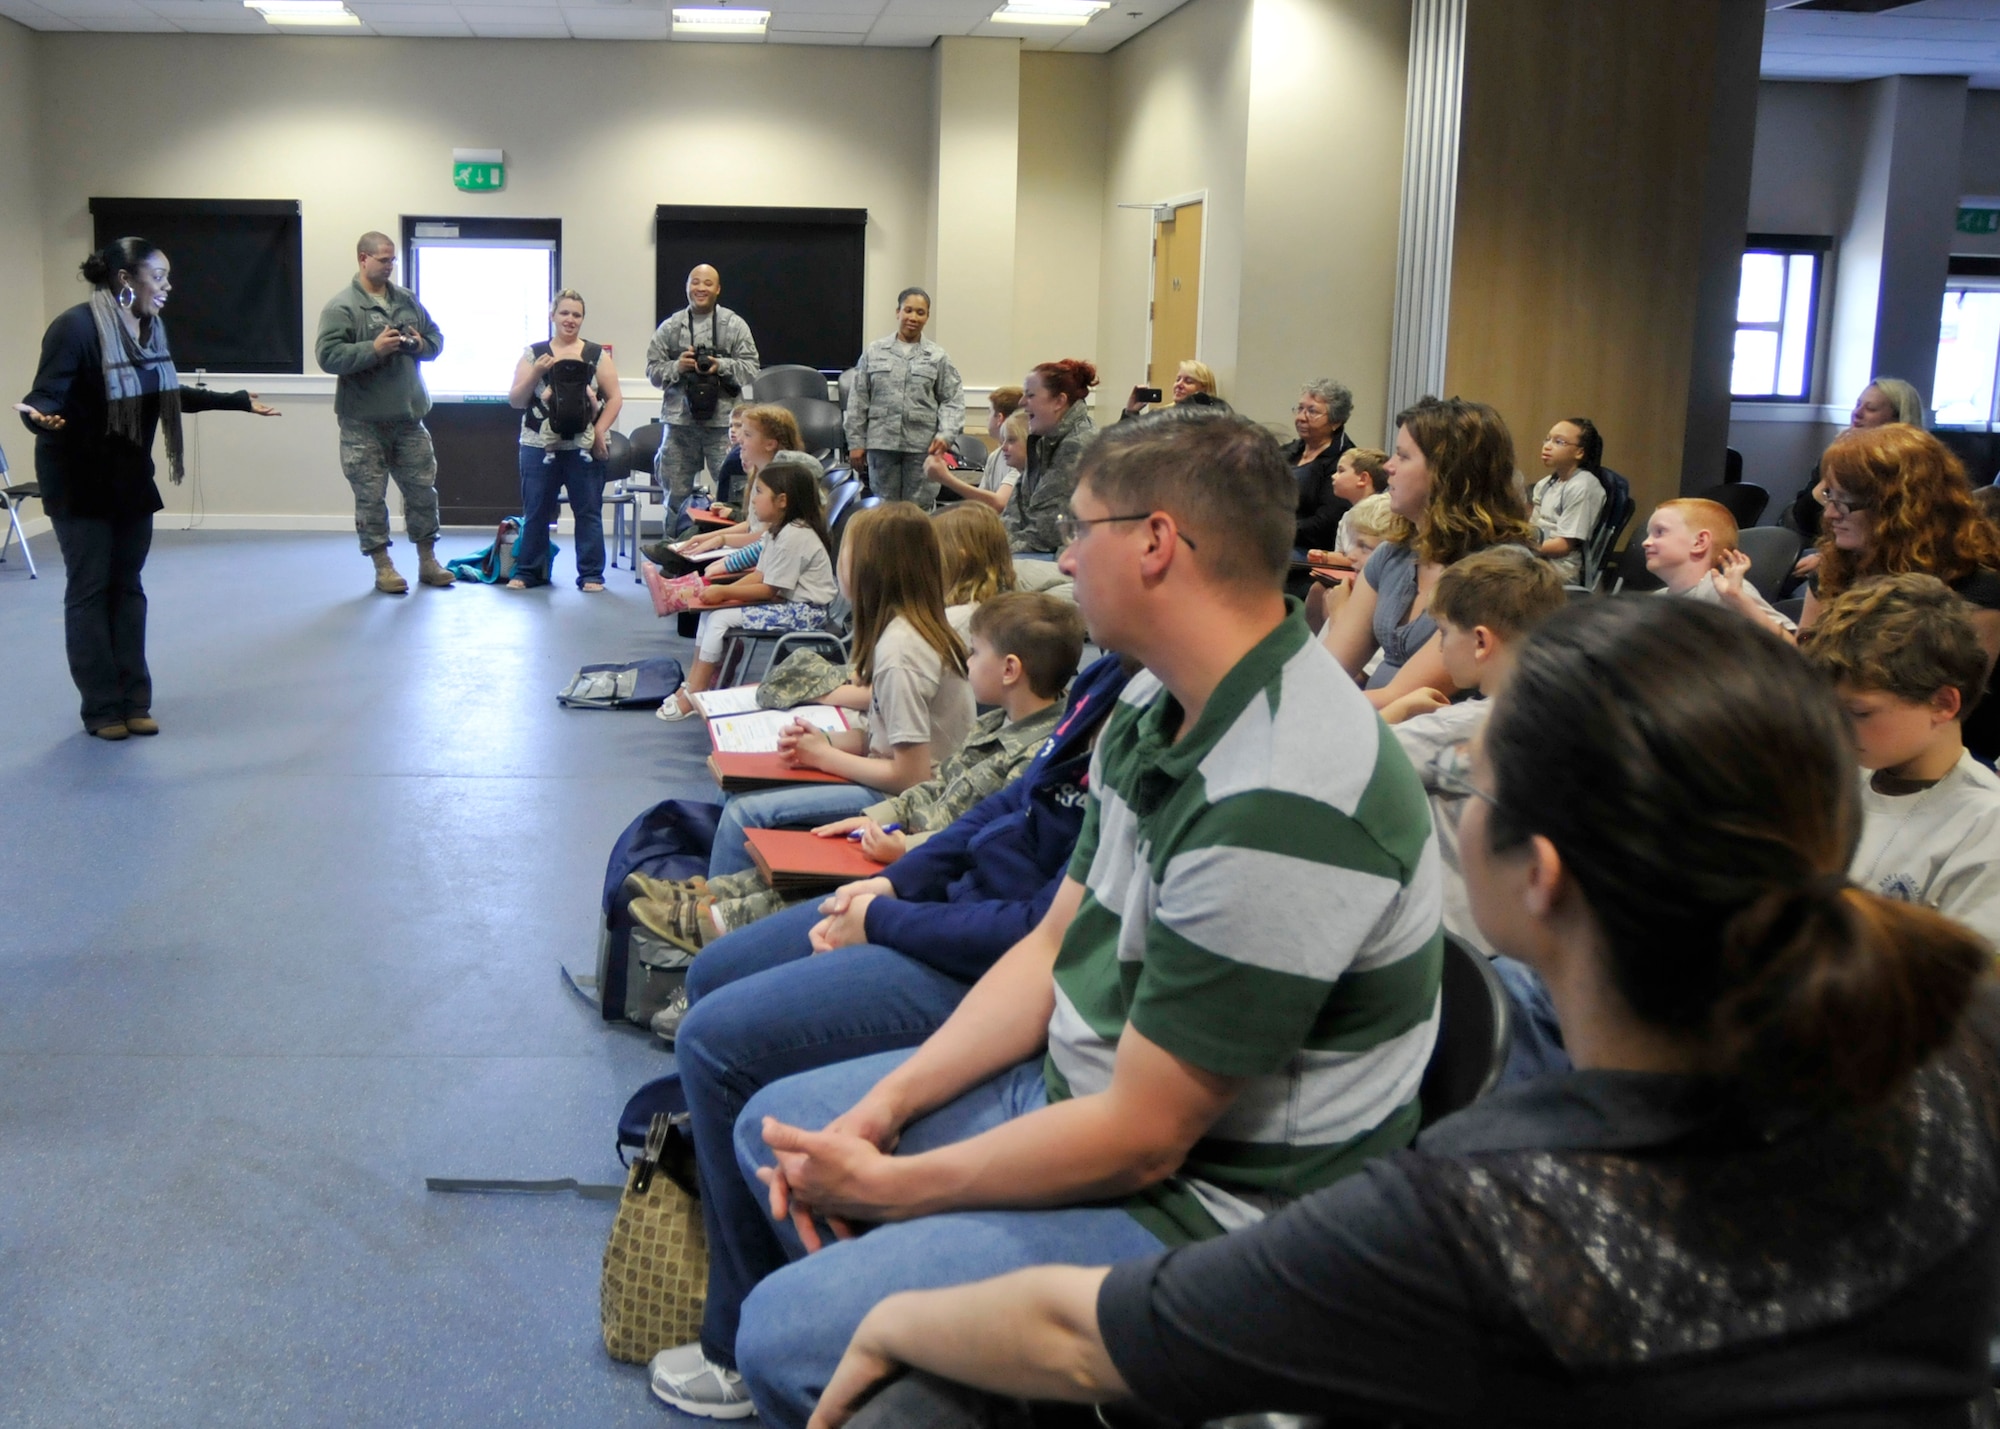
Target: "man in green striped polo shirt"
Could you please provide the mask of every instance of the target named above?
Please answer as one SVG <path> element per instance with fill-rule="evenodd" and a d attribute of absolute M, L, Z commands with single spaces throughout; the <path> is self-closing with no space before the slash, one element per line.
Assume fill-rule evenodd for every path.
<path fill-rule="evenodd" d="M 1061 559 L 1096 642 L 1143 662 L 1098 742 L 1083 832 L 1066 878 L 1042 924 L 998 962 L 922 1048 L 867 1057 L 778 1082 L 752 1098 L 737 1126 L 738 1163 L 765 1186 L 794 1262 L 767 1276 L 744 1304 L 735 1352 L 744 1388 L 772 1429 L 801 1429 L 862 1314 L 896 1290 L 968 1282 L 1036 1263 L 1101 1264 L 1238 1228 L 1413 1138 L 1420 1080 L 1435 1040 L 1442 947 L 1440 865 L 1419 780 L 1361 692 L 1306 630 L 1300 609 L 1283 596 L 1297 491 L 1271 436 L 1243 418 L 1191 412 L 1127 422 L 1095 443 L 1080 472 Z M 854 1222 L 885 1222 L 852 1240 Z"/>

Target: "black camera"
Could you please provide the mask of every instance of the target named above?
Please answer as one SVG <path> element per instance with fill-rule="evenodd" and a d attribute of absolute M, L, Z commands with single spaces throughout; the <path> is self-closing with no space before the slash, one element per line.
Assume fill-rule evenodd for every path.
<path fill-rule="evenodd" d="M 422 338 L 413 326 L 405 325 L 398 330 L 403 350 L 407 352 L 414 352 L 420 350 L 422 346 Z"/>
<path fill-rule="evenodd" d="M 696 371 L 703 374 L 708 374 L 716 371 L 718 364 L 714 349 L 706 344 L 696 346 L 693 350 Z"/>

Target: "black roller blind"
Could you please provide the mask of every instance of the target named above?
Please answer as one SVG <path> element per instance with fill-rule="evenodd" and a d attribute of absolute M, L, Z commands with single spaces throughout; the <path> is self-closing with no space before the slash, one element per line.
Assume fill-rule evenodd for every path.
<path fill-rule="evenodd" d="M 166 254 L 172 264 L 172 293 L 164 314 L 176 367 L 186 372 L 301 373 L 304 369 L 301 218 L 298 200 L 254 200 L 91 198 L 95 245 L 130 236 L 145 238 Z"/>
<path fill-rule="evenodd" d="M 686 305 L 685 286 L 689 270 L 704 262 L 716 267 L 722 279 L 722 304 L 745 317 L 757 342 L 762 365 L 800 364 L 835 373 L 853 365 L 862 349 L 867 210 L 660 205 L 656 212 L 656 324 Z"/>

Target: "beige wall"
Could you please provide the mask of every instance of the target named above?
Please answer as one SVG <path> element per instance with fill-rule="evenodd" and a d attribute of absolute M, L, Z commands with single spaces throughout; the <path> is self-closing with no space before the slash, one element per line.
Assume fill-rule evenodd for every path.
<path fill-rule="evenodd" d="M 1398 233 L 1409 21 L 1407 0 L 1255 0 L 1237 373 L 1230 399 L 1249 415 L 1284 425 L 1302 383 L 1323 376 L 1343 381 L 1354 391 L 1357 406 L 1349 425 L 1358 442 L 1372 446 L 1384 428 Z"/>
<path fill-rule="evenodd" d="M 869 209 L 867 313 L 884 321 L 899 287 L 924 271 L 929 152 L 928 52 L 890 49 L 478 41 L 51 34 L 35 37 L 42 63 L 42 133 L 63 139 L 43 145 L 44 295 L 49 314 L 81 298 L 73 268 L 90 245 L 89 196 L 299 197 L 303 202 L 307 341 L 320 305 L 351 278 L 353 238 L 372 226 L 392 231 L 404 212 L 565 218 L 565 279 L 591 299 L 591 336 L 613 343 L 625 373 L 639 376 L 653 312 L 653 205 L 662 202 L 764 202 Z M 167 492 L 170 510 L 303 517 L 351 515 L 351 501 L 337 468 L 329 398 L 285 394 L 283 422 L 256 422 L 221 414 L 200 419 L 199 481 Z M 450 184 L 450 151 L 455 145 L 506 149 L 510 186 L 497 196 L 459 195 Z M 915 107 L 908 123 L 882 124 L 872 104 L 795 104 L 787 95 L 905 95 Z M 104 73 L 173 77 L 175 128 L 158 126 L 156 82 L 104 86 Z M 686 119 L 696 113 L 725 126 L 726 142 L 705 144 Z M 568 100 L 552 89 L 557 56 L 588 100 Z M 587 130 L 565 117 L 583 111 L 599 116 Z"/>
<path fill-rule="evenodd" d="M 930 49 L 935 167 L 932 188 L 934 251 L 930 259 L 938 308 L 931 335 L 946 346 L 967 385 L 985 389 L 1009 380 L 1016 305 L 1015 284 L 993 280 L 993 274 L 1011 275 L 1016 267 L 1017 185 L 1009 180 L 1017 172 L 1021 103 L 1021 49 L 1017 39 L 946 37 Z"/>
<path fill-rule="evenodd" d="M 0 285 L 0 389 L 0 396 L 9 407 L 29 390 L 35 371 L 39 337 L 45 322 L 40 290 L 41 236 L 37 226 L 36 113 L 41 91 L 32 53 L 40 37 L 14 22 L 0 17 L 0 252 L 6 252 L 15 271 L 35 275 L 27 281 Z M 30 480 L 33 440 L 10 410 L 0 428 L 0 446 L 6 449 L 17 480 Z"/>
<path fill-rule="evenodd" d="M 1114 405 L 1144 376 L 1152 216 L 1115 204 L 1157 202 L 1205 192 L 1201 328 L 1196 356 L 1215 368 L 1223 396 L 1246 414 L 1288 432 L 1290 408 L 1303 381 L 1327 375 L 1349 383 L 1356 393 L 1355 431 L 1372 434 L 1382 428 L 1394 288 L 1409 12 L 1408 0 L 1195 0 L 1110 55 L 1109 113 L 1099 325 L 1102 400 Z"/>
<path fill-rule="evenodd" d="M 1021 55 L 1020 84 L 1021 131 L 1018 156 L 1012 357 L 1006 381 L 1017 382 L 1037 362 L 1067 357 L 1095 357 L 1099 350 L 1099 295 L 1106 205 L 1105 176 L 1108 112 L 1107 80 L 1112 62 L 1108 56 L 1031 52 Z"/>
<path fill-rule="evenodd" d="M 1206 191 L 1204 268 L 1198 357 L 1215 368 L 1223 396 L 1235 400 L 1243 241 L 1244 160 L 1248 145 L 1252 0 L 1194 0 L 1111 53 L 1098 349 L 1101 377 L 1100 412 L 1112 416 L 1129 389 L 1143 380 L 1146 364 L 1152 220 L 1144 210 L 1114 208 L 1120 202 L 1150 203 Z"/>

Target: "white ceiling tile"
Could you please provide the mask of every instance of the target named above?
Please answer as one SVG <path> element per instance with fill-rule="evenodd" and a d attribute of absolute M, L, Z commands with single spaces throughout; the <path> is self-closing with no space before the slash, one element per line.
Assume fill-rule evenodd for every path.
<path fill-rule="evenodd" d="M 439 23 L 456 26 L 462 22 L 456 7 L 449 4 L 404 4 L 392 3 L 388 0 L 348 0 L 348 6 L 366 22 L 381 21 L 405 25 L 418 25 L 426 23 Z"/>
<path fill-rule="evenodd" d="M 414 38 L 473 38 L 472 28 L 462 22 L 401 23 L 371 20 L 366 27 L 370 33 L 385 37 Z"/>
<path fill-rule="evenodd" d="M 475 36 L 481 38 L 504 39 L 562 39 L 569 38 L 567 27 L 558 24 L 500 23 L 470 22 Z"/>
<path fill-rule="evenodd" d="M 482 3 L 477 5 L 461 5 L 457 7 L 461 18 L 478 29 L 488 25 L 537 26 L 545 28 L 563 26 L 563 14 L 559 8 L 544 4 L 535 6 Z"/>
<path fill-rule="evenodd" d="M 790 45 L 833 45 L 855 47 L 863 44 L 866 36 L 851 32 L 783 31 L 771 30 L 768 36 L 768 43 Z"/>
<path fill-rule="evenodd" d="M 74 31 L 82 28 L 77 22 L 34 3 L 30 0 L 0 0 L 0 14 L 32 29 L 46 31 Z"/>
<path fill-rule="evenodd" d="M 588 10 L 572 7 L 565 9 L 566 21 L 572 36 L 582 39 L 663 39 L 668 37 L 669 25 L 666 13 L 647 10 L 615 10 L 602 7 Z"/>
<path fill-rule="evenodd" d="M 873 15 L 853 15 L 821 14 L 799 15 L 773 12 L 767 31 L 772 35 L 801 31 L 834 34 L 844 33 L 860 35 L 868 33 L 876 22 Z"/>

